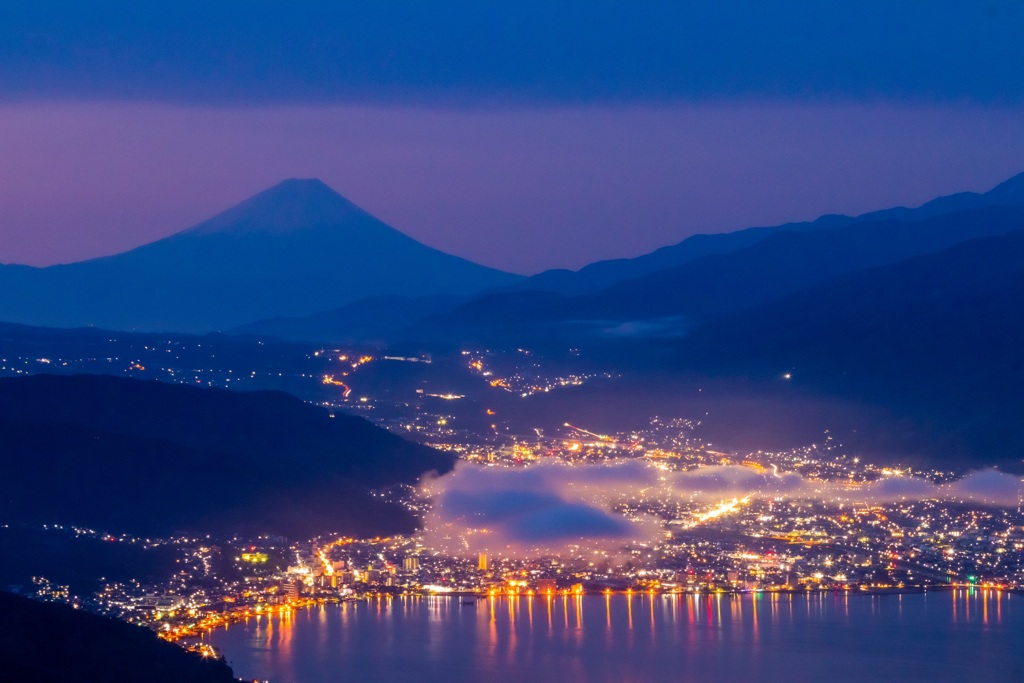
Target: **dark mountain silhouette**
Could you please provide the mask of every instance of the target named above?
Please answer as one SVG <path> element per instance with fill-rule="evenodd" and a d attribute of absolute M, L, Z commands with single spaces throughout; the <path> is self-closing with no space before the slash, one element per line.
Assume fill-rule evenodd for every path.
<path fill-rule="evenodd" d="M 149 545 L 129 542 L 108 542 L 100 535 L 77 534 L 69 527 L 0 524 L 0 555 L 4 560 L 0 565 L 0 587 L 33 588 L 32 577 L 43 577 L 59 585 L 68 586 L 73 595 L 87 595 L 102 589 L 103 585 L 111 582 L 148 581 L 162 581 L 177 572 L 176 562 L 180 557 L 180 549 L 172 544 Z"/>
<path fill-rule="evenodd" d="M 317 180 L 292 180 L 282 183 L 193 228 L 118 255 L 44 268 L 9 265 L 0 267 L 0 319 L 29 324 L 63 327 L 91 325 L 108 328 L 172 331 L 207 331 L 228 329 L 258 319 L 283 316 L 300 316 L 328 310 L 368 296 L 392 295 L 421 296 L 448 293 L 466 294 L 514 282 L 520 277 L 483 267 L 425 246 L 377 220 Z"/>
<path fill-rule="evenodd" d="M 38 602 L 6 592 L 0 592 L 0 680 L 39 683 L 92 683 L 105 682 L 132 683 L 236 683 L 231 668 L 222 660 L 206 658 L 158 638 L 153 631 L 111 618 L 88 613 L 63 604 Z"/>
<path fill-rule="evenodd" d="M 706 325 L 673 349 L 671 366 L 688 372 L 696 368 L 717 374 L 767 379 L 789 372 L 792 384 L 817 393 L 880 405 L 908 420 L 903 440 L 910 445 L 916 439 L 920 455 L 961 465 L 998 463 L 1019 470 L 1024 453 L 1024 394 L 1019 387 L 1024 386 L 1024 229 L 1003 235 L 983 238 L 884 267 L 865 270 Z"/>
<path fill-rule="evenodd" d="M 179 530 L 212 531 L 249 531 L 307 536 L 331 530 L 374 534 L 413 529 L 415 521 L 401 508 L 369 495 L 368 489 L 415 482 L 425 471 L 449 471 L 453 457 L 401 439 L 357 417 L 327 412 L 281 392 L 233 392 L 95 375 L 39 375 L 0 380 L 0 517 L 3 521 L 76 524 L 111 530 L 153 534 Z"/>
<path fill-rule="evenodd" d="M 662 270 L 644 277 L 622 282 L 579 301 L 591 316 L 622 318 L 646 318 L 670 315 L 685 315 L 702 320 L 737 311 L 861 269 L 897 262 L 906 258 L 948 247 L 972 238 L 1001 234 L 1024 227 L 1024 207 L 996 207 L 957 212 L 917 221 L 885 220 L 854 224 L 832 230 L 807 233 L 779 232 L 748 248 L 727 254 L 704 257 L 685 266 Z"/>
<path fill-rule="evenodd" d="M 947 247 L 967 239 L 1016 229 L 1024 212 L 1024 173 L 983 194 L 965 192 L 935 199 L 917 208 L 899 207 L 852 217 L 829 215 L 812 222 L 749 229 L 725 234 L 699 235 L 637 258 L 597 262 L 578 271 L 548 271 L 478 297 L 461 297 L 411 299 L 403 297 L 366 299 L 342 308 L 300 318 L 268 320 L 238 328 L 243 332 L 291 339 L 344 341 L 357 340 L 446 343 L 470 341 L 492 344 L 502 342 L 563 345 L 565 339 L 599 341 L 634 335 L 678 335 L 707 318 L 743 309 L 823 282 L 834 276 Z"/>
<path fill-rule="evenodd" d="M 1024 207 L 993 207 L 958 212 L 915 221 L 882 220 L 813 232 L 777 232 L 748 247 L 730 253 L 704 256 L 687 264 L 618 283 L 594 294 L 569 297 L 557 293 L 532 291 L 492 293 L 469 302 L 448 313 L 421 321 L 404 333 L 409 337 L 432 340 L 470 339 L 492 343 L 505 338 L 517 343 L 558 343 L 558 339 L 615 339 L 631 336 L 679 335 L 711 319 L 753 307 L 862 269 L 889 264 L 985 235 L 998 235 L 1024 228 Z"/>
<path fill-rule="evenodd" d="M 694 235 L 681 242 L 635 258 L 598 261 L 577 271 L 561 270 L 549 270 L 530 277 L 517 284 L 514 288 L 558 292 L 569 296 L 597 292 L 623 280 L 640 277 L 664 269 L 680 266 L 703 256 L 728 253 L 747 247 L 779 232 L 813 232 L 844 227 L 857 223 L 897 220 L 904 221 L 921 220 L 949 213 L 998 206 L 1024 206 L 1024 172 L 983 193 L 962 192 L 934 199 L 917 208 L 899 207 L 866 213 L 856 217 L 837 215 L 826 215 L 810 222 L 799 222 L 767 227 L 757 227 L 727 233 Z"/>

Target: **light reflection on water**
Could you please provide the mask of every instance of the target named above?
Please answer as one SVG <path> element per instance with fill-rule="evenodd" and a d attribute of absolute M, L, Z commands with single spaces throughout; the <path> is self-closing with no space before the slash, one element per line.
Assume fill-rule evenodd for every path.
<path fill-rule="evenodd" d="M 223 651 L 239 676 L 281 683 L 325 683 L 354 676 L 373 681 L 528 681 L 532 683 L 568 683 L 572 681 L 828 681 L 832 683 L 872 680 L 929 681 L 1024 681 L 1024 653 L 1017 652 L 1024 629 L 1024 597 L 997 591 L 959 590 L 901 595 L 870 595 L 841 593 L 724 595 L 666 595 L 522 596 L 482 598 L 467 606 L 457 597 L 395 597 L 310 608 L 236 624 L 209 635 L 210 642 Z"/>

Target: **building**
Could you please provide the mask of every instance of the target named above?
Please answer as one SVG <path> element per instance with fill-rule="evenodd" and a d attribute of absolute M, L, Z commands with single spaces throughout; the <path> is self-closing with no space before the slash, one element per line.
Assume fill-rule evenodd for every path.
<path fill-rule="evenodd" d="M 283 594 L 287 599 L 296 600 L 300 597 L 301 583 L 298 579 L 291 579 L 283 583 L 282 590 Z"/>

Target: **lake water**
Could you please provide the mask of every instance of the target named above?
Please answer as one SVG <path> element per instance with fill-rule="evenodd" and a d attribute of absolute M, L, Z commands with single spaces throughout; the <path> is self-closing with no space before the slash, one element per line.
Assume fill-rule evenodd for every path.
<path fill-rule="evenodd" d="M 280 683 L 323 683 L 339 681 L 567 683 L 672 681 L 715 682 L 789 681 L 794 682 L 940 681 L 971 682 L 1024 681 L 1024 596 L 977 589 L 901 595 L 826 594 L 694 595 L 543 597 L 498 597 L 463 605 L 458 597 L 413 597 L 373 600 L 297 610 L 289 617 L 265 617 L 235 624 L 210 634 L 209 641 L 223 652 L 238 676 Z"/>

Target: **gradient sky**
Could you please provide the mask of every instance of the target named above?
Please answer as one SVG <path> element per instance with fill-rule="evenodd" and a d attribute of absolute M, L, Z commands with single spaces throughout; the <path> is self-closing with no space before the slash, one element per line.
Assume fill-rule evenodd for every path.
<path fill-rule="evenodd" d="M 84 3 L 6 2 L 0 5 L 0 261 L 42 265 L 113 253 L 182 229 L 286 177 L 318 177 L 393 226 L 435 247 L 520 273 L 642 253 L 692 234 L 923 202 L 939 194 L 987 188 L 1024 169 L 1024 2 L 908 2 L 518 3 L 373 2 L 296 10 L 285 3 Z"/>

